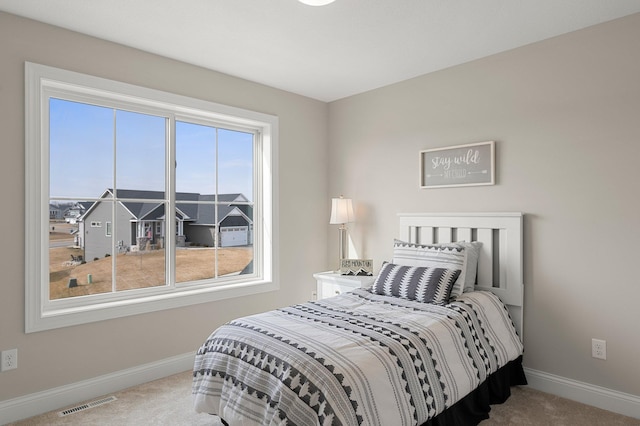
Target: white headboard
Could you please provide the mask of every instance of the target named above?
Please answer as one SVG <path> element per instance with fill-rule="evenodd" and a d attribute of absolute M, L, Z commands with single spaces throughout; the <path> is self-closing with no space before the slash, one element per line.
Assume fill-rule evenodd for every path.
<path fill-rule="evenodd" d="M 442 213 L 428 214 L 399 214 L 399 238 L 404 241 L 421 244 L 442 243 L 461 241 L 482 241 L 482 248 L 479 256 L 476 289 L 490 291 L 498 295 L 508 308 L 512 319 L 521 339 L 523 338 L 523 243 L 523 213 Z"/>

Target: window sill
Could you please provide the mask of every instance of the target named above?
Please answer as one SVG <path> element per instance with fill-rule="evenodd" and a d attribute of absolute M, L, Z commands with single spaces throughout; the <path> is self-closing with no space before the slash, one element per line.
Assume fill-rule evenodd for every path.
<path fill-rule="evenodd" d="M 185 289 L 174 292 L 160 294 L 74 307 L 52 307 L 38 315 L 26 319 L 26 333 L 35 332 L 129 316 L 188 306 L 263 293 L 278 290 L 280 285 L 272 281 L 254 281 L 250 282 Z"/>

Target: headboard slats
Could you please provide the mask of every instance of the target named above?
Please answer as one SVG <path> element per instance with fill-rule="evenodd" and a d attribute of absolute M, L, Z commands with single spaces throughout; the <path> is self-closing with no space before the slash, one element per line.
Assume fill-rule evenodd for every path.
<path fill-rule="evenodd" d="M 438 237 L 437 242 L 440 243 L 448 243 L 453 242 L 452 235 L 452 228 L 446 227 L 440 227 L 442 228 L 438 228 Z"/>
<path fill-rule="evenodd" d="M 473 241 L 472 238 L 472 229 L 470 228 L 458 228 L 457 230 L 456 241 Z"/>
<path fill-rule="evenodd" d="M 418 231 L 418 236 L 417 240 L 421 244 L 433 244 L 434 242 L 434 229 L 431 227 L 416 227 L 417 233 Z"/>
<path fill-rule="evenodd" d="M 522 236 L 523 222 L 523 213 L 440 213 L 438 214 L 399 214 L 400 228 L 399 238 L 405 241 L 422 244 L 443 243 L 459 241 L 479 241 L 483 244 L 479 256 L 476 289 L 490 291 L 498 295 L 507 306 L 521 338 L 522 338 L 523 274 Z"/>
<path fill-rule="evenodd" d="M 477 285 L 488 287 L 494 287 L 494 282 L 493 273 L 494 269 L 493 260 L 493 233 L 491 229 L 478 229 L 476 233 L 476 241 L 480 241 L 483 243 L 480 252 L 478 262 Z"/>

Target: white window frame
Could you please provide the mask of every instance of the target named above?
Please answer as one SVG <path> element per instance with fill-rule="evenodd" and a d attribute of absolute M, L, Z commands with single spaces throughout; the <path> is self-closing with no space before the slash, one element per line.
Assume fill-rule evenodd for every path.
<path fill-rule="evenodd" d="M 92 76 L 38 64 L 25 62 L 25 209 L 25 329 L 27 333 L 87 323 L 260 293 L 279 289 L 278 270 L 278 176 L 277 171 L 278 117 L 270 115 Z M 184 117 L 202 117 L 242 128 L 253 128 L 261 138 L 255 151 L 254 168 L 254 274 L 250 276 L 191 283 L 171 284 L 164 287 L 111 293 L 97 297 L 49 300 L 48 230 L 49 216 L 48 99 L 51 94 L 66 92 L 86 97 L 89 103 L 97 97 L 110 99 L 117 109 L 129 105 L 167 112 L 177 119 Z M 167 154 L 167 164 L 174 164 L 175 150 Z M 173 183 L 168 182 L 167 193 L 172 194 Z M 166 224 L 174 228 L 173 219 Z M 175 244 L 170 244 L 168 249 L 175 250 Z M 168 238 L 173 238 L 172 232 L 166 232 Z"/>

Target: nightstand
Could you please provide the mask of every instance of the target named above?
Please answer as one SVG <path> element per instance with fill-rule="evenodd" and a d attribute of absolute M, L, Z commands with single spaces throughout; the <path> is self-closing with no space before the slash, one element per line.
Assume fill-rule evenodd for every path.
<path fill-rule="evenodd" d="M 317 300 L 333 296 L 350 291 L 356 288 L 367 287 L 373 284 L 375 280 L 375 276 L 363 276 L 343 275 L 331 271 L 327 272 L 316 273 L 312 275 L 317 280 Z"/>

